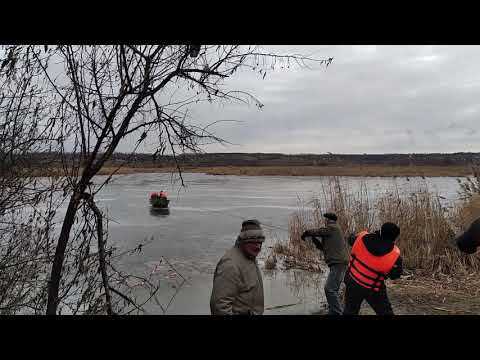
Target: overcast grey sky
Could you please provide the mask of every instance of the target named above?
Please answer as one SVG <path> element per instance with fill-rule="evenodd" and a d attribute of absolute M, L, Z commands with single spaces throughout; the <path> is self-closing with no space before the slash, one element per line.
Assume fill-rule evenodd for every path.
<path fill-rule="evenodd" d="M 223 119 L 238 120 L 242 123 L 225 123 L 215 127 L 216 134 L 236 144 L 228 146 L 212 145 L 205 147 L 205 151 L 214 152 L 344 153 L 390 153 L 480 151 L 480 145 L 477 141 L 480 119 L 480 46 L 288 46 L 280 46 L 265 46 L 270 50 L 281 53 L 294 53 L 313 54 L 320 58 L 334 57 L 334 61 L 326 70 L 324 66 L 312 65 L 310 69 L 298 69 L 279 70 L 268 74 L 265 79 L 250 72 L 243 72 L 229 80 L 229 88 L 250 92 L 259 98 L 264 105 L 263 109 L 240 104 L 224 105 L 200 104 L 191 109 L 191 116 L 201 124 Z M 149 151 L 145 148 L 138 151 Z"/>

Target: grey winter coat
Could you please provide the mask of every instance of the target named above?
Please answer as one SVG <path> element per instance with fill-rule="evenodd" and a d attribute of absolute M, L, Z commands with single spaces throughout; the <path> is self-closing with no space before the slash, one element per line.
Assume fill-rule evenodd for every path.
<path fill-rule="evenodd" d="M 255 260 L 248 259 L 238 247 L 233 247 L 225 253 L 217 265 L 214 276 L 210 305 L 211 315 L 230 315 L 253 314 L 258 315 L 264 313 L 264 297 L 262 275 Z"/>

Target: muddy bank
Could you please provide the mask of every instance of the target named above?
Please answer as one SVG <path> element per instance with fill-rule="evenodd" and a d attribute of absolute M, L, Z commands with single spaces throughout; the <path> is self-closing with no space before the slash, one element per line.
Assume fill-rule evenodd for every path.
<path fill-rule="evenodd" d="M 476 278 L 466 276 L 462 278 L 458 277 L 455 279 L 445 277 L 445 279 L 436 279 L 423 275 L 410 275 L 394 281 L 389 280 L 386 284 L 391 304 L 395 315 L 476 315 L 480 314 L 480 279 L 478 279 L 478 275 L 474 275 Z M 360 311 L 360 315 L 376 315 L 373 310 L 364 300 Z M 313 315 L 327 315 L 327 308 L 325 304 L 319 311 L 313 313 Z M 344 295 L 342 290 L 342 299 Z"/>
<path fill-rule="evenodd" d="M 394 281 L 388 282 L 388 289 L 392 305 L 396 314 L 401 315 L 465 315 L 480 314 L 480 277 L 476 274 L 452 277 L 448 276 L 439 276 L 432 278 L 425 274 L 419 274 Z M 370 308 L 365 308 L 361 310 L 363 314 L 374 314 Z"/>

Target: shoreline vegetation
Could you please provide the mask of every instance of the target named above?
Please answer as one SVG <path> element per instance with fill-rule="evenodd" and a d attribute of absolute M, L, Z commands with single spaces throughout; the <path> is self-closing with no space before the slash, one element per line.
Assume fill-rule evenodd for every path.
<path fill-rule="evenodd" d="M 472 175 L 473 171 L 471 167 L 463 165 L 398 165 L 394 166 L 384 165 L 368 165 L 347 164 L 340 166 L 335 166 L 331 165 L 323 166 L 297 166 L 293 165 L 249 166 L 181 166 L 181 171 L 185 173 L 202 173 L 210 175 L 264 176 L 341 176 L 364 177 L 463 177 Z M 99 171 L 98 175 L 109 175 L 114 172 L 119 175 L 150 173 L 176 173 L 178 169 L 170 166 L 160 167 L 141 165 L 134 166 L 130 165 L 118 168 L 118 166 L 106 165 Z M 36 169 L 35 176 L 57 176 L 62 173 L 62 168 Z"/>
<path fill-rule="evenodd" d="M 480 180 L 477 176 L 468 187 L 462 186 L 460 192 L 464 199 L 447 206 L 441 204 L 438 194 L 419 184 L 413 193 L 405 194 L 396 189 L 387 190 L 377 198 L 371 200 L 365 181 L 359 190 L 353 191 L 341 184 L 338 178 L 334 177 L 327 184 L 322 186 L 318 195 L 312 199 L 302 200 L 297 211 L 291 215 L 289 223 L 289 234 L 287 240 L 277 240 L 271 248 L 265 263 L 266 270 L 285 269 L 301 269 L 312 272 L 323 272 L 325 268 L 322 254 L 309 242 L 301 241 L 300 236 L 304 230 L 323 226 L 323 212 L 334 211 L 339 216 L 339 224 L 346 236 L 364 229 L 377 230 L 383 222 L 392 221 L 400 225 L 401 233 L 397 243 L 402 253 L 406 275 L 397 280 L 387 280 L 387 286 L 390 290 L 392 304 L 397 314 L 463 314 L 480 313 L 480 301 L 478 297 L 480 290 L 480 254 L 465 255 L 457 249 L 452 240 L 476 218 L 480 217 L 480 196 L 471 185 Z M 372 314 L 372 310 L 365 306 L 361 313 Z"/>

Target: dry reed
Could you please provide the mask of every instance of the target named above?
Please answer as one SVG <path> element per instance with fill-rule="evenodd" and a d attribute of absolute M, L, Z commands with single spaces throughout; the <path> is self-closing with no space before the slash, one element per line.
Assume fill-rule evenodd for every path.
<path fill-rule="evenodd" d="M 471 220 L 480 216 L 480 197 L 471 197 L 449 208 L 443 206 L 438 195 L 432 192 L 426 187 L 420 187 L 412 193 L 400 193 L 398 188 L 386 191 L 372 200 L 364 182 L 358 191 L 352 192 L 340 182 L 339 178 L 333 177 L 317 196 L 309 204 L 313 206 L 309 209 L 305 208 L 305 204 L 301 204 L 299 210 L 291 216 L 289 227 L 289 238 L 287 242 L 279 242 L 272 249 L 273 253 L 285 256 L 287 267 L 298 267 L 310 270 L 318 269 L 319 253 L 311 243 L 302 241 L 300 236 L 304 230 L 323 226 L 322 214 L 327 211 L 334 211 L 339 219 L 339 224 L 346 236 L 364 229 L 371 231 L 378 230 L 383 222 L 390 221 L 399 225 L 401 234 L 397 241 L 402 253 L 405 267 L 411 270 L 420 270 L 430 274 L 465 274 L 478 271 L 480 267 L 480 259 L 478 255 L 465 255 L 451 244 L 457 233 L 464 230 Z"/>

